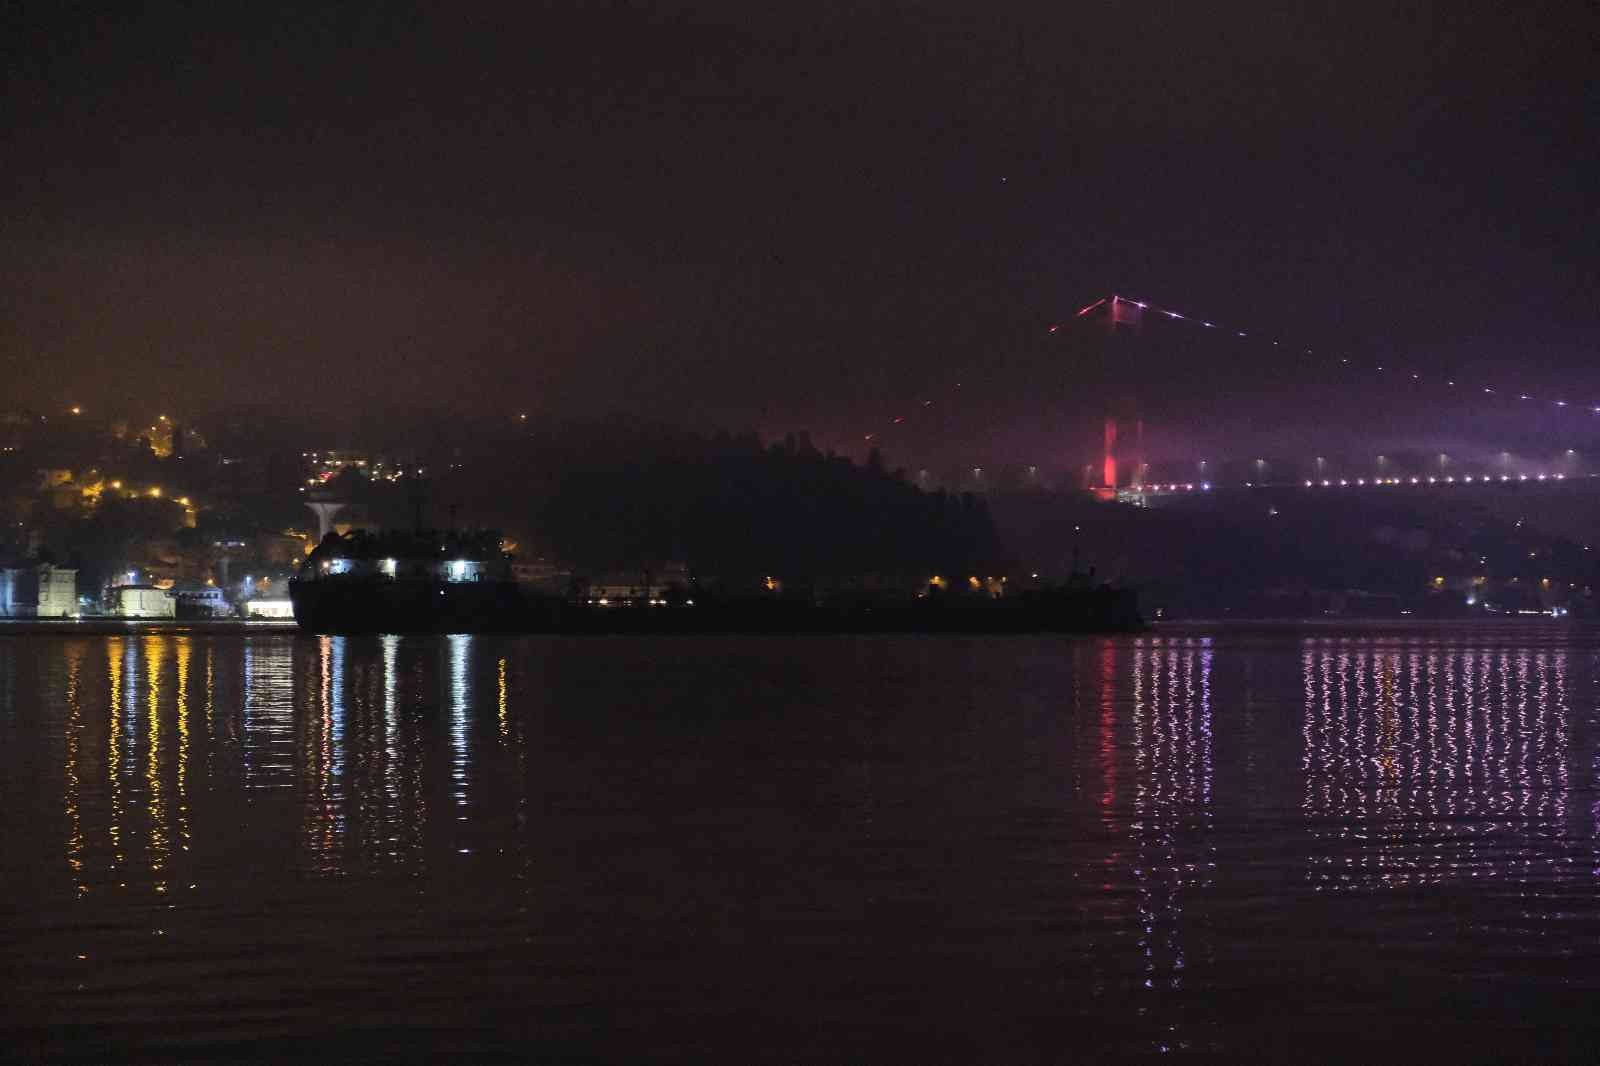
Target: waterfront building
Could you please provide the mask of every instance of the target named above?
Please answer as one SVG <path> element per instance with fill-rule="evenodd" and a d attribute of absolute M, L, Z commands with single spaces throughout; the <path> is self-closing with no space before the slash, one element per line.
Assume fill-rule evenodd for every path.
<path fill-rule="evenodd" d="M 234 610 L 227 600 L 222 589 L 213 585 L 176 585 L 172 591 L 177 612 L 181 616 L 192 618 L 216 618 L 233 616 Z"/>
<path fill-rule="evenodd" d="M 17 618 L 69 618 L 77 613 L 76 570 L 57 567 L 47 563 L 31 565 L 0 570 L 0 617 Z"/>
<path fill-rule="evenodd" d="M 131 619 L 149 619 L 176 618 L 177 599 L 171 591 L 152 585 L 125 585 L 114 588 L 115 615 Z"/>
<path fill-rule="evenodd" d="M 292 620 L 294 616 L 292 600 L 286 598 L 280 599 L 252 599 L 245 604 L 246 617 L 250 619 L 263 620 Z"/>

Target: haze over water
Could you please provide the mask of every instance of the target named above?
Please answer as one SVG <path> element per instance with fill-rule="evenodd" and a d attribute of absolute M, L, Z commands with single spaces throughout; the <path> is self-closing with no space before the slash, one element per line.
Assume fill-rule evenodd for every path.
<path fill-rule="evenodd" d="M 1599 633 L 1533 623 L 1511 626 L 1188 628 L 1120 638 L 786 638 L 308 637 L 289 631 L 0 629 L 0 1045 L 21 1058 L 530 1059 L 534 1061 L 1059 1062 L 1079 1057 L 1592 1059 L 1600 978 Z"/>

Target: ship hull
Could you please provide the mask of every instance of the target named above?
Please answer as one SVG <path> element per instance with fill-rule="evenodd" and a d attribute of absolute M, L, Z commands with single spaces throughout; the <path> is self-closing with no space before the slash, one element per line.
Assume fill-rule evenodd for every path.
<path fill-rule="evenodd" d="M 478 632 L 623 633 L 938 633 L 1125 632 L 1143 629 L 1135 594 L 1129 590 L 1097 589 L 1058 594 L 1038 603 L 965 605 L 827 606 L 768 600 L 707 601 L 695 606 L 589 605 L 536 595 L 511 582 L 460 583 L 323 581 L 294 581 L 289 588 L 297 623 L 305 630 L 322 633 Z"/>
<path fill-rule="evenodd" d="M 514 630 L 530 624 L 532 611 L 513 582 L 444 583 L 395 581 L 377 582 L 325 580 L 317 581 L 291 581 L 290 596 L 296 621 L 302 629 L 322 633 L 387 632 L 458 632 Z"/>

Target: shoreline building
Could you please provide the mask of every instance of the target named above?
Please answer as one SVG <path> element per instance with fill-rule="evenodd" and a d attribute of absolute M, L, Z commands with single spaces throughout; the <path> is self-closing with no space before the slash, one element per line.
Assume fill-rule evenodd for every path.
<path fill-rule="evenodd" d="M 115 588 L 115 615 L 125 618 L 148 619 L 176 618 L 176 598 L 171 591 L 152 585 L 123 585 Z"/>
<path fill-rule="evenodd" d="M 232 617 L 236 612 L 225 596 L 223 589 L 214 585 L 200 585 L 188 584 L 175 586 L 172 590 L 177 615 L 181 617 L 203 619 Z"/>
<path fill-rule="evenodd" d="M 247 601 L 244 607 L 245 617 L 250 620 L 294 620 L 293 602 L 287 598 L 262 598 Z"/>
<path fill-rule="evenodd" d="M 0 618 L 71 618 L 78 613 L 76 586 L 76 569 L 58 568 L 48 562 L 0 570 Z"/>

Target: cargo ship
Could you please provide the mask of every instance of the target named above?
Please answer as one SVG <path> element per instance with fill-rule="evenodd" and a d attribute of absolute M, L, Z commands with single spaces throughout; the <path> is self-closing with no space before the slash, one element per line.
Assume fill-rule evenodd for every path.
<path fill-rule="evenodd" d="M 515 581 L 511 558 L 497 532 L 329 533 L 307 558 L 289 588 L 295 619 L 302 629 L 320 633 L 401 632 L 700 633 L 936 633 L 1119 632 L 1143 629 L 1135 591 L 1082 584 L 1032 590 L 1001 599 L 931 596 L 899 601 L 823 601 L 755 595 L 718 595 L 705 590 L 677 589 L 668 594 L 627 597 L 545 593 Z"/>
<path fill-rule="evenodd" d="M 501 536 L 493 532 L 356 532 L 346 534 L 329 533 L 306 558 L 288 586 L 295 619 L 302 628 L 316 632 L 474 631 L 517 628 L 527 623 L 530 605 L 512 575 L 510 556 L 502 550 Z"/>

